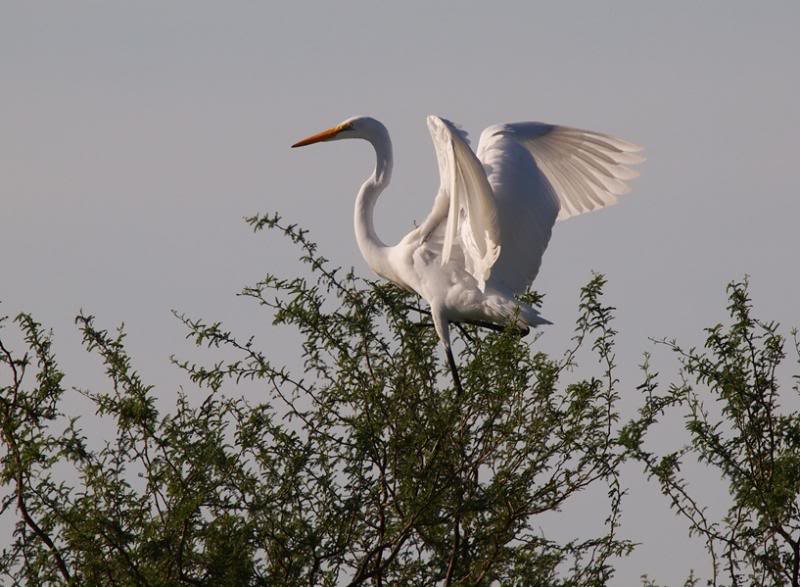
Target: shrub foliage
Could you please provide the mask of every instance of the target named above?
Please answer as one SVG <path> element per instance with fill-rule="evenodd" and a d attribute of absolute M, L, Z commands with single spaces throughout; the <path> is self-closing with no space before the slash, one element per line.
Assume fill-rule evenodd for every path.
<path fill-rule="evenodd" d="M 454 386 L 427 311 L 415 295 L 332 268 L 301 229 L 271 215 L 247 219 L 254 229 L 278 231 L 298 246 L 305 267 L 292 279 L 269 274 L 241 293 L 264 310 L 263 319 L 300 334 L 299 368 L 277 365 L 252 336 L 235 334 L 221 325 L 176 313 L 192 343 L 219 357 L 209 362 L 173 358 L 195 389 L 168 410 L 156 400 L 157 390 L 138 373 L 126 349 L 124 329 L 104 330 L 90 314 L 77 317 L 85 348 L 103 363 L 108 382 L 98 390 L 67 389 L 53 349 L 52 334 L 26 313 L 12 321 L 25 340 L 19 353 L 0 340 L 0 420 L 3 448 L 0 476 L 3 520 L 14 519 L 13 537 L 0 558 L 0 572 L 15 585 L 501 585 L 578 586 L 607 584 L 616 558 L 628 554 L 634 545 L 619 535 L 623 491 L 618 474 L 623 459 L 638 458 L 674 505 L 707 540 L 716 572 L 725 560 L 730 576 L 776 582 L 797 576 L 799 429 L 797 416 L 778 416 L 775 368 L 783 357 L 783 342 L 772 325 L 752 320 L 744 285 L 731 289 L 733 327 L 710 329 L 707 354 L 666 343 L 684 358 L 684 370 L 723 402 L 723 426 L 711 422 L 699 394 L 686 380 L 659 396 L 655 374 L 646 373 L 646 403 L 635 420 L 618 426 L 613 311 L 602 299 L 603 278 L 597 275 L 582 289 L 573 345 L 560 358 L 547 357 L 513 331 L 487 332 L 459 324 L 455 340 L 463 391 Z M 722 471 L 737 505 L 722 522 L 711 523 L 690 497 L 679 470 L 681 459 L 692 451 Z M 662 412 L 688 406 L 690 442 L 681 452 L 659 457 L 647 451 L 644 438 Z M 599 524 L 572 538 L 552 538 L 546 516 L 571 508 L 570 498 L 588 489 L 598 493 Z M 96 415 L 68 419 L 65 406 L 78 393 L 94 407 Z M 583 347 L 596 358 L 581 372 L 597 374 L 578 378 L 574 358 Z M 101 442 L 84 431 L 98 419 L 111 431 Z"/>
<path fill-rule="evenodd" d="M 632 456 L 642 462 L 648 475 L 656 480 L 673 509 L 688 521 L 690 533 L 702 536 L 710 557 L 710 585 L 755 585 L 759 586 L 800 585 L 800 412 L 782 409 L 780 400 L 796 402 L 800 391 L 800 375 L 794 375 L 794 387 L 782 393 L 779 368 L 786 357 L 786 341 L 778 332 L 778 324 L 755 318 L 746 280 L 728 285 L 730 325 L 718 324 L 706 330 L 705 350 L 685 349 L 672 339 L 659 341 L 677 355 L 681 365 L 680 380 L 660 393 L 656 375 L 645 361 L 644 403 L 638 420 L 626 426 L 621 439 L 630 449 Z M 696 497 L 681 470 L 686 461 L 705 463 L 724 485 L 719 492 L 730 496 L 726 513 L 715 520 L 708 508 Z M 661 455 L 645 448 L 644 436 L 667 411 L 683 414 L 688 440 L 680 449 Z M 794 331 L 791 351 L 800 360 L 800 343 Z"/>

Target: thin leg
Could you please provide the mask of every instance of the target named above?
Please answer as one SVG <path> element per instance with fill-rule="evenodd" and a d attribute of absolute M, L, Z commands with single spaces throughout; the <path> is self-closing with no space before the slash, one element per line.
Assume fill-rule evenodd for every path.
<path fill-rule="evenodd" d="M 446 348 L 446 353 L 456 389 L 459 396 L 463 396 L 463 390 L 458 373 L 454 358 L 451 350 L 448 345 Z"/>
<path fill-rule="evenodd" d="M 442 311 L 442 306 L 437 304 L 431 304 L 431 314 L 437 334 L 445 348 L 449 364 L 458 395 L 463 397 L 463 390 L 451 349 L 449 324 Z"/>

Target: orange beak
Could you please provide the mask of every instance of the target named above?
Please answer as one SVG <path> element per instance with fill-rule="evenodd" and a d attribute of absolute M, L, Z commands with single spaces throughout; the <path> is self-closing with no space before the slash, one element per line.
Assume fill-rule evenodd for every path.
<path fill-rule="evenodd" d="M 294 148 L 304 146 L 327 140 L 333 138 L 340 132 L 347 129 L 346 125 L 337 125 L 337 126 L 330 128 L 308 137 L 297 142 L 290 147 Z"/>

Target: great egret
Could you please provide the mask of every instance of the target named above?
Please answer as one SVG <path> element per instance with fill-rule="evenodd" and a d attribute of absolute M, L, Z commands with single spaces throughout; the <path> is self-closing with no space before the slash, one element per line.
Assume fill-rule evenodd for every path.
<path fill-rule="evenodd" d="M 436 331 L 444 346 L 457 389 L 462 389 L 451 350 L 449 323 L 464 321 L 498 326 L 511 321 L 524 332 L 536 325 L 549 324 L 534 308 L 514 298 L 527 290 L 536 276 L 555 221 L 607 206 L 630 189 L 625 183 L 639 174 L 626 166 L 643 161 L 640 147 L 604 134 L 532 121 L 491 126 L 481 134 L 476 155 L 471 149 L 465 133 L 445 119 L 430 115 L 427 120 L 437 156 L 441 182 L 432 210 L 424 222 L 392 247 L 383 243 L 374 230 L 373 213 L 377 198 L 389 184 L 393 165 L 391 141 L 386 127 L 374 118 L 359 116 L 295 143 L 292 147 L 343 139 L 365 139 L 373 145 L 378 159 L 373 173 L 363 184 L 356 197 L 354 222 L 356 239 L 363 257 L 374 272 L 401 287 L 416 292 L 428 302 Z"/>

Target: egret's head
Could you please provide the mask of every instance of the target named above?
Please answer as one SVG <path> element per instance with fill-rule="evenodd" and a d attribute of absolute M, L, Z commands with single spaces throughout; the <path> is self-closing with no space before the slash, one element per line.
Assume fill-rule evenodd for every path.
<path fill-rule="evenodd" d="M 335 126 L 317 133 L 299 141 L 292 145 L 292 148 L 304 146 L 320 142 L 356 138 L 360 138 L 372 141 L 377 135 L 384 135 L 389 136 L 383 124 L 373 118 L 366 116 L 357 116 L 348 119 Z"/>

